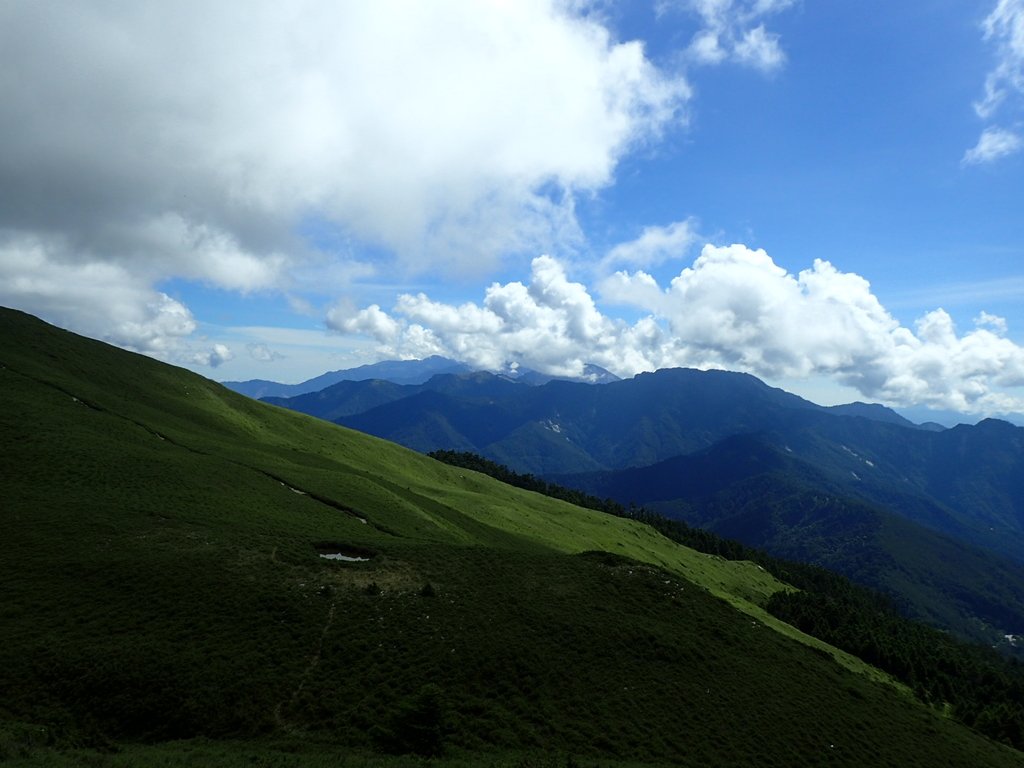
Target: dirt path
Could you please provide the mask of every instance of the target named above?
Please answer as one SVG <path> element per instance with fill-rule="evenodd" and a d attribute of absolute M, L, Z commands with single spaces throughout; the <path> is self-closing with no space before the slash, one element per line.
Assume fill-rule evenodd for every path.
<path fill-rule="evenodd" d="M 306 684 L 319 664 L 325 639 L 334 621 L 336 610 L 336 603 L 332 601 L 325 624 L 322 629 L 316 646 L 301 677 L 298 685 L 287 700 L 278 703 L 274 708 L 274 721 L 280 727 L 288 729 L 289 725 L 282 716 L 282 711 L 286 705 L 290 707 L 294 705 L 303 691 Z"/>

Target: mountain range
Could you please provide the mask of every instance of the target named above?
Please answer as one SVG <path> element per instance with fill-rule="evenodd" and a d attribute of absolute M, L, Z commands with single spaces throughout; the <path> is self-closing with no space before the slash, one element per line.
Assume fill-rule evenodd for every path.
<path fill-rule="evenodd" d="M 402 384 L 419 384 L 438 374 L 470 372 L 470 368 L 464 364 L 439 356 L 432 356 L 421 360 L 395 361 L 383 361 L 354 368 L 331 371 L 296 384 L 289 384 L 260 379 L 221 382 L 226 388 L 257 399 L 268 397 L 292 397 L 321 390 L 342 381 L 360 381 L 380 379 Z"/>
<path fill-rule="evenodd" d="M 1024 428 L 993 419 L 946 429 L 931 424 L 915 425 L 884 406 L 860 403 L 824 408 L 745 374 L 669 368 L 596 387 L 558 380 L 534 387 L 486 373 L 436 376 L 419 385 L 400 385 L 389 382 L 343 382 L 316 393 L 269 401 L 403 444 L 418 451 L 451 450 L 473 452 L 519 472 L 530 473 L 626 503 L 640 504 L 778 554 L 825 565 L 899 598 L 910 613 L 979 640 L 1007 645 L 1006 636 L 1024 634 Z"/>
<path fill-rule="evenodd" d="M 381 380 L 396 384 L 423 384 L 435 375 L 471 373 L 473 369 L 466 364 L 437 355 L 419 360 L 383 361 L 354 368 L 331 371 L 296 384 L 287 384 L 261 379 L 242 381 L 223 381 L 223 385 L 236 392 L 258 399 L 274 397 L 287 398 L 320 391 L 339 382 Z M 557 377 L 519 366 L 506 366 L 500 375 L 507 380 L 536 385 L 544 384 L 554 380 L 567 380 L 593 384 L 602 384 L 620 380 L 615 375 L 597 365 L 587 364 L 579 377 Z"/>

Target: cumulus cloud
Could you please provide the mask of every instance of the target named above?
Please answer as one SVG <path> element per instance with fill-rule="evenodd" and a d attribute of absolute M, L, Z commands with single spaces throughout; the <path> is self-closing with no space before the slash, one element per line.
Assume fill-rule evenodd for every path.
<path fill-rule="evenodd" d="M 603 350 L 609 356 L 617 339 L 617 324 L 600 313 L 585 286 L 569 280 L 562 265 L 550 256 L 534 258 L 530 285 L 519 282 L 495 283 L 486 289 L 482 304 L 468 302 L 457 306 L 435 301 L 423 294 L 399 296 L 393 317 L 374 305 L 354 315 L 342 327 L 351 331 L 366 327 L 363 331 L 385 342 L 382 353 L 402 357 L 418 357 L 431 354 L 443 354 L 461 359 L 481 368 L 498 369 L 507 364 L 526 363 L 531 367 L 560 375 L 579 375 L 591 355 Z"/>
<path fill-rule="evenodd" d="M 0 68 L 16 76 L 0 77 L 0 236 L 7 251 L 32 238 L 61 243 L 60 256 L 23 264 L 21 277 L 50 281 L 51 304 L 78 296 L 80 314 L 107 314 L 107 303 L 75 289 L 72 277 L 82 270 L 107 269 L 135 292 L 120 291 L 139 317 L 166 317 L 151 287 L 168 278 L 198 280 L 232 291 L 287 290 L 319 244 L 300 234 L 309 222 L 320 222 L 408 269 L 484 270 L 509 253 L 537 249 L 580 237 L 573 210 L 574 196 L 610 185 L 619 159 L 681 118 L 690 91 L 684 79 L 664 73 L 649 61 L 640 42 L 618 42 L 597 16 L 554 0 L 490 3 L 468 0 L 284 3 L 266 0 L 245 3 L 80 1 L 69 5 L 16 0 L 0 4 Z M 23 308 L 40 311 L 30 291 L 19 293 Z"/>
<path fill-rule="evenodd" d="M 701 20 L 702 26 L 694 35 L 687 50 L 688 57 L 699 64 L 713 65 L 728 61 L 769 72 L 779 68 L 787 61 L 778 35 L 768 31 L 762 20 L 792 6 L 796 0 L 663 0 L 658 6 L 660 12 L 683 11 L 697 15 Z"/>
<path fill-rule="evenodd" d="M 423 294 L 401 296 L 390 314 L 375 306 L 354 315 L 352 330 L 364 321 L 370 333 L 383 324 L 388 330 L 381 352 L 392 355 L 444 354 L 493 371 L 514 363 L 558 375 L 579 375 L 588 361 L 624 376 L 668 366 L 744 370 L 769 379 L 827 376 L 872 398 L 899 405 L 922 404 L 980 414 L 1024 411 L 1024 349 L 1005 337 L 1006 319 L 983 312 L 973 330 L 959 334 L 950 315 L 940 308 L 921 317 L 912 329 L 901 325 L 880 303 L 867 280 L 820 259 L 798 274 L 788 273 L 765 252 L 740 245 L 721 247 L 706 245 L 694 262 L 664 286 L 645 271 L 620 271 L 602 281 L 598 289 L 604 303 L 630 306 L 642 315 L 631 323 L 603 314 L 586 286 L 569 279 L 562 263 L 545 255 L 534 260 L 529 282 L 492 283 L 482 301 L 453 305 L 435 301 Z"/>
<path fill-rule="evenodd" d="M 374 304 L 368 307 L 353 313 L 344 305 L 337 306 L 328 311 L 325 321 L 329 329 L 343 333 L 368 335 L 383 343 L 388 343 L 398 334 L 399 325 L 381 309 L 378 305 Z"/>

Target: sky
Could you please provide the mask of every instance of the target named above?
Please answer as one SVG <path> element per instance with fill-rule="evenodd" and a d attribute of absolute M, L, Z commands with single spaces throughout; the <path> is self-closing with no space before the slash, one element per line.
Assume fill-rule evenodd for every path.
<path fill-rule="evenodd" d="M 0 2 L 0 304 L 31 312 L 56 325 L 222 379 L 293 382 L 379 360 L 445 355 L 491 371 L 520 366 L 571 376 L 591 362 L 622 376 L 669 366 L 740 370 L 824 404 L 862 400 L 909 408 L 1024 419 L 1024 0 L 653 0 L 218 1 Z"/>

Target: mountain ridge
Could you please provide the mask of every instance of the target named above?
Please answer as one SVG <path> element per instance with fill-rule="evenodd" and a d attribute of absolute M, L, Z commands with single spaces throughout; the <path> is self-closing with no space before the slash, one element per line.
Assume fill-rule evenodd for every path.
<path fill-rule="evenodd" d="M 256 399 L 267 397 L 292 397 L 318 391 L 342 381 L 361 381 L 380 379 L 397 383 L 415 384 L 420 383 L 439 373 L 459 373 L 470 372 L 470 368 L 462 363 L 436 355 L 419 360 L 382 361 L 353 368 L 331 371 L 295 384 L 288 384 L 260 379 L 241 381 L 222 381 L 222 385 L 232 390 Z"/>
<path fill-rule="evenodd" d="M 446 374 L 467 375 L 484 372 L 512 381 L 533 385 L 540 385 L 555 381 L 571 381 L 596 385 L 621 380 L 617 376 L 596 364 L 586 364 L 580 376 L 561 376 L 546 374 L 520 366 L 506 366 L 495 372 L 475 369 L 465 363 L 438 355 L 431 355 L 426 358 L 409 360 L 385 360 L 352 368 L 330 371 L 295 384 L 289 384 L 263 379 L 253 379 L 242 381 L 225 380 L 219 383 L 234 391 L 256 399 L 295 397 L 318 392 L 341 382 L 379 380 L 401 385 L 415 385 L 424 383 L 434 376 Z"/>

